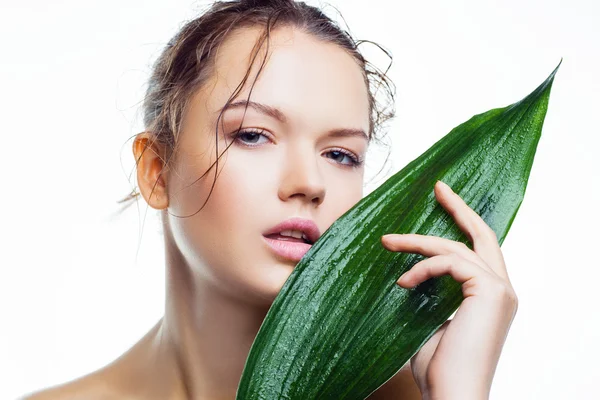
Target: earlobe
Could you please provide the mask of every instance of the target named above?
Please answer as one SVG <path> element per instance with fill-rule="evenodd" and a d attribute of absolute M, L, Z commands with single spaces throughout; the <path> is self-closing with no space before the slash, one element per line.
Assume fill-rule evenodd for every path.
<path fill-rule="evenodd" d="M 155 138 L 155 136 L 147 132 L 143 132 L 138 134 L 134 140 L 132 148 L 137 170 L 137 179 L 140 192 L 150 207 L 157 209 L 164 209 L 168 207 L 168 198 L 166 186 L 165 165 L 165 148 Z"/>

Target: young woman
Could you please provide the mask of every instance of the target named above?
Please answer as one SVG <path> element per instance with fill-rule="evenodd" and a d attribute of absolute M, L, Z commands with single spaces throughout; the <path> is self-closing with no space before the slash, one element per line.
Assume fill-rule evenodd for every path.
<path fill-rule="evenodd" d="M 28 399 L 234 399 L 247 354 L 269 307 L 297 263 L 313 242 L 339 217 L 362 198 L 365 155 L 382 122 L 394 114 L 382 111 L 375 99 L 376 81 L 390 89 L 386 76 L 372 71 L 357 49 L 357 43 L 316 8 L 289 0 L 216 2 L 206 13 L 185 25 L 169 43 L 155 64 L 144 105 L 146 130 L 135 137 L 133 151 L 136 161 L 139 193 L 148 205 L 162 212 L 166 257 L 166 300 L 164 317 L 134 346 L 111 364 L 77 380 L 30 395 Z M 439 181 L 433 189 L 438 200 L 472 241 L 474 249 L 439 237 L 391 234 L 382 237 L 382 250 L 419 253 L 428 256 L 397 282 L 408 289 L 432 277 L 448 274 L 461 283 L 465 299 L 453 319 L 446 322 L 402 370 L 369 397 L 373 399 L 487 399 L 498 359 L 518 304 L 493 230 L 448 187 Z"/>

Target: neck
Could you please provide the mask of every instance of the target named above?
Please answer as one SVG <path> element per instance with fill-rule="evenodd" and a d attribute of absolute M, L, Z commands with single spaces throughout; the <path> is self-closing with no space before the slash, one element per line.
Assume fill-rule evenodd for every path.
<path fill-rule="evenodd" d="M 199 399 L 234 399 L 249 350 L 269 307 L 253 304 L 231 294 L 225 292 L 206 280 L 202 280 L 193 274 L 185 261 L 180 255 L 167 254 L 165 315 L 160 327 L 161 340 L 157 341 L 157 346 L 162 346 L 161 352 L 165 351 L 170 354 L 169 358 L 175 371 L 168 386 L 173 387 L 173 393 L 185 393 L 184 398 Z"/>

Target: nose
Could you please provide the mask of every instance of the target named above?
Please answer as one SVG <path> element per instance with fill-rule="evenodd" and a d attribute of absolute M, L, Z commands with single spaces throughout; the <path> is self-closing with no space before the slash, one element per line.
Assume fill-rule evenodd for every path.
<path fill-rule="evenodd" d="M 279 197 L 282 201 L 287 201 L 291 198 L 297 197 L 302 199 L 303 201 L 310 202 L 316 206 L 320 204 L 324 201 L 326 190 L 324 180 L 319 169 L 318 160 L 314 155 L 314 151 L 302 150 L 299 144 L 296 146 L 291 146 L 286 156 L 281 177 L 281 181 L 278 193 Z"/>

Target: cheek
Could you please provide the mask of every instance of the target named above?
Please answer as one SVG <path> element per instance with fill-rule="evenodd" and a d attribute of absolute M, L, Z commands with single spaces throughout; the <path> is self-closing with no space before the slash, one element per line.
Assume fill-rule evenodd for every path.
<path fill-rule="evenodd" d="M 219 223 L 232 229 L 236 228 L 243 233 L 250 226 L 261 226 L 261 216 L 260 211 L 264 211 L 265 200 L 272 195 L 272 184 L 268 178 L 247 167 L 245 168 L 237 166 L 230 160 L 218 176 L 207 207 L 207 213 L 217 218 Z"/>
<path fill-rule="evenodd" d="M 260 168 L 254 166 L 242 157 L 237 156 L 237 154 L 227 154 L 221 158 L 215 180 L 215 167 L 196 184 L 197 189 L 185 199 L 187 209 L 194 208 L 194 212 L 208 199 L 207 203 L 199 214 L 201 221 L 197 222 L 212 229 L 215 234 L 231 234 L 237 230 L 242 234 L 251 226 L 255 226 L 260 217 L 259 211 L 264 209 L 264 201 L 267 196 L 272 195 L 271 190 L 273 184 Z M 204 171 L 198 171 L 197 175 L 201 176 Z M 191 206 L 195 202 L 195 207 Z"/>
<path fill-rule="evenodd" d="M 327 196 L 330 198 L 325 201 L 330 201 L 335 209 L 335 218 L 330 222 L 332 223 L 351 208 L 359 201 L 362 199 L 363 193 L 363 187 L 362 174 L 359 178 L 358 174 L 353 176 L 348 176 L 347 179 L 335 179 L 331 181 L 332 183 L 328 188 Z"/>
<path fill-rule="evenodd" d="M 216 283 L 231 282 L 240 274 L 240 269 L 247 268 L 248 260 L 257 259 L 257 246 L 265 220 L 265 198 L 270 195 L 263 178 L 245 165 L 234 162 L 234 157 L 229 156 L 228 160 L 224 156 L 219 163 L 219 169 L 215 182 L 215 172 L 214 168 L 203 178 L 192 185 L 188 182 L 193 182 L 204 173 L 206 169 L 190 172 L 185 184 L 180 185 L 177 204 L 170 208 L 170 213 L 177 215 L 194 215 L 187 218 L 169 217 L 172 231 L 177 246 L 192 269 L 201 276 Z M 203 209 L 197 212 L 210 194 L 210 198 Z M 189 185 L 187 189 L 181 188 Z"/>
<path fill-rule="evenodd" d="M 216 156 L 213 151 L 210 155 L 204 153 L 196 157 L 188 156 L 178 169 L 169 178 L 169 207 L 171 212 L 177 215 L 188 215 L 196 213 L 204 204 L 201 213 L 210 218 L 218 215 L 227 216 L 246 205 L 252 206 L 257 196 L 267 196 L 266 187 L 274 185 L 273 179 L 272 162 L 266 157 L 262 160 L 256 156 L 250 157 L 232 147 L 219 159 L 218 167 L 214 164 Z M 225 147 L 220 144 L 220 151 Z"/>
<path fill-rule="evenodd" d="M 235 214 L 244 213 L 252 215 L 255 210 L 264 209 L 264 200 L 276 195 L 276 175 L 273 169 L 273 157 L 266 153 L 263 157 L 241 152 L 236 152 L 237 149 L 230 149 L 231 153 L 225 163 L 218 176 L 216 185 L 212 192 L 220 198 L 219 203 L 235 209 Z"/>

